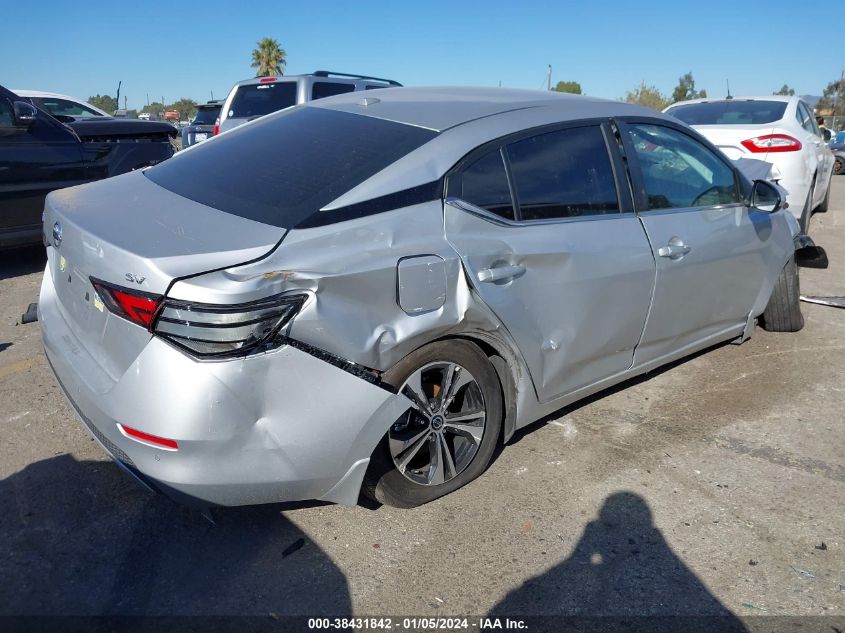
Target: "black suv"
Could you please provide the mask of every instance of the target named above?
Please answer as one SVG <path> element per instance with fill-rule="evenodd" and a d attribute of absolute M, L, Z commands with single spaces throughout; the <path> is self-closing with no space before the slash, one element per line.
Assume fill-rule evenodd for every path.
<path fill-rule="evenodd" d="M 207 139 L 214 135 L 214 128 L 217 123 L 223 100 L 216 100 L 199 105 L 195 116 L 188 126 L 182 128 L 182 147 L 185 148 Z"/>
<path fill-rule="evenodd" d="M 76 120 L 72 117 L 55 117 L 34 106 L 27 100 L 0 86 L 0 248 L 41 242 L 41 216 L 46 195 L 53 190 L 101 179 L 160 162 L 173 155 L 174 149 L 171 139 L 175 138 L 178 130 L 168 123 L 108 118 Z"/>

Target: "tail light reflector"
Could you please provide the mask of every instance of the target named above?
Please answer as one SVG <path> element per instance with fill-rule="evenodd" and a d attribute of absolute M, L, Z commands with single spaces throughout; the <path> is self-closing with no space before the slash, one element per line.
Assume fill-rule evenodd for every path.
<path fill-rule="evenodd" d="M 752 153 L 783 152 L 798 151 L 802 149 L 802 145 L 799 140 L 791 136 L 784 134 L 769 134 L 745 140 L 740 143 Z"/>
<path fill-rule="evenodd" d="M 149 330 L 154 314 L 161 300 L 161 296 L 122 288 L 92 278 L 91 282 L 95 290 L 109 311 Z"/>
<path fill-rule="evenodd" d="M 154 447 L 174 451 L 178 450 L 178 444 L 176 440 L 161 437 L 146 433 L 128 426 L 117 423 L 118 428 L 123 435 L 129 438 Z"/>

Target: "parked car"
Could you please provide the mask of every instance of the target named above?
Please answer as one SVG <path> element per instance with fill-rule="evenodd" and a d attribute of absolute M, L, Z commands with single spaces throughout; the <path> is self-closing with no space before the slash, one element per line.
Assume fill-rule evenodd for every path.
<path fill-rule="evenodd" d="M 171 140 L 177 131 L 168 124 L 115 119 L 107 116 L 77 117 L 58 113 L 54 116 L 12 92 L 0 87 L 0 248 L 42 241 L 41 219 L 45 196 L 52 190 L 97 180 L 163 161 L 173 155 Z"/>
<path fill-rule="evenodd" d="M 150 169 L 49 194 L 43 224 L 51 239 L 38 309 L 46 355 L 60 385 L 90 432 L 121 467 L 149 487 L 200 503 L 232 505 L 315 498 L 354 505 L 362 491 L 385 504 L 417 506 L 459 488 L 483 472 L 499 442 L 507 442 L 517 430 L 586 396 L 717 343 L 748 338 L 759 316 L 767 330 L 794 331 L 802 327 L 795 248 L 810 248 L 773 183 L 747 180 L 721 152 L 679 120 L 630 104 L 548 92 L 474 88 L 375 90 L 365 102 L 352 93 L 297 106 L 221 135 Z"/>
<path fill-rule="evenodd" d="M 845 131 L 842 131 L 835 134 L 830 144 L 830 148 L 833 154 L 834 158 L 833 174 L 838 175 L 845 173 Z"/>
<path fill-rule="evenodd" d="M 205 140 L 214 134 L 215 125 L 217 122 L 223 102 L 222 100 L 216 100 L 199 105 L 195 116 L 188 126 L 182 128 L 182 147 L 185 148 Z"/>
<path fill-rule="evenodd" d="M 12 89 L 13 93 L 24 100 L 29 102 L 41 109 L 56 117 L 71 117 L 76 120 L 89 118 L 110 117 L 108 113 L 84 101 L 65 95 L 50 92 Z"/>
<path fill-rule="evenodd" d="M 398 82 L 388 79 L 326 71 L 317 71 L 309 74 L 272 77 L 256 77 L 236 83 L 225 100 L 221 111 L 219 125 L 215 128 L 214 135 L 265 115 L 298 104 L 313 100 L 350 92 L 402 86 Z"/>
<path fill-rule="evenodd" d="M 811 109 L 799 97 L 777 96 L 741 97 L 722 100 L 700 99 L 675 103 L 664 111 L 694 128 L 733 159 L 747 157 L 765 160 L 774 164 L 776 181 L 786 189 L 789 209 L 799 221 L 803 231 L 808 231 L 810 217 L 814 211 L 824 212 L 828 210 L 830 180 L 834 164 L 833 156 L 824 141 Z"/>

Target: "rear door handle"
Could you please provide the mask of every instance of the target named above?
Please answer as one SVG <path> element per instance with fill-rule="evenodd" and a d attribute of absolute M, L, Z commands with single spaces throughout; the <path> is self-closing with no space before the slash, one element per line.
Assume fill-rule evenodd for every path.
<path fill-rule="evenodd" d="M 674 260 L 679 259 L 691 251 L 691 246 L 685 244 L 682 239 L 676 236 L 671 238 L 666 246 L 659 247 L 658 252 L 658 256 L 662 257 L 666 257 Z"/>
<path fill-rule="evenodd" d="M 478 271 L 477 276 L 478 282 L 492 283 L 513 278 L 524 274 L 526 270 L 523 265 L 511 265 L 484 269 Z"/>

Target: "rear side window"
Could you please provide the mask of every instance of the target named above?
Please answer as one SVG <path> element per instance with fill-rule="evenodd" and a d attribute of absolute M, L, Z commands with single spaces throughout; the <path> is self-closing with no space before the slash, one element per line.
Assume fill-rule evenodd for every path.
<path fill-rule="evenodd" d="M 312 87 L 312 93 L 311 98 L 315 100 L 318 99 L 346 93 L 354 91 L 354 84 L 339 83 L 333 82 L 315 82 Z"/>
<path fill-rule="evenodd" d="M 739 125 L 772 123 L 783 118 L 787 105 L 786 101 L 773 101 L 761 100 L 743 101 L 732 100 L 726 101 L 707 102 L 675 106 L 665 112 L 689 125 L 727 125 L 734 124 Z"/>
<path fill-rule="evenodd" d="M 684 133 L 663 126 L 639 124 L 630 126 L 630 133 L 643 180 L 648 209 L 695 208 L 740 203 L 741 199 L 733 170 L 708 148 Z"/>
<path fill-rule="evenodd" d="M 248 219 L 283 228 L 292 228 L 309 220 L 310 224 L 331 222 L 331 215 L 320 216 L 321 208 L 437 135 L 434 131 L 372 117 L 314 107 L 298 107 L 232 130 L 143 172 L 149 179 L 172 192 L 213 208 Z"/>
<path fill-rule="evenodd" d="M 244 85 L 238 88 L 230 106 L 228 117 L 233 118 L 247 118 L 261 116 L 289 107 L 296 104 L 297 83 L 293 81 L 284 81 L 284 82 Z"/>
<path fill-rule="evenodd" d="M 601 129 L 597 126 L 565 129 L 536 136 L 509 145 L 506 149 L 510 164 L 521 220 L 536 220 L 584 216 L 619 212 L 619 207 L 610 159 Z"/>
<path fill-rule="evenodd" d="M 474 205 L 511 220 L 515 219 L 513 204 L 504 163 L 501 151 L 498 149 L 480 158 L 464 169 L 459 177 L 459 183 L 455 190 L 455 195 Z M 450 194 L 452 188 L 450 183 Z"/>

